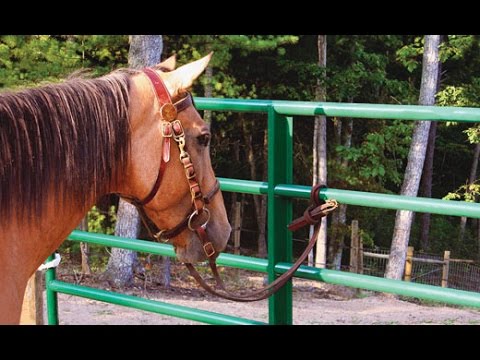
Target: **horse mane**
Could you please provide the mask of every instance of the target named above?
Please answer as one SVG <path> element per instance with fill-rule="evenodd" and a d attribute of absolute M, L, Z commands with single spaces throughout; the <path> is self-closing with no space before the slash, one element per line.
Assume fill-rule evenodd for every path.
<path fill-rule="evenodd" d="M 12 216 L 40 216 L 45 209 L 46 201 L 51 189 L 57 189 L 55 199 L 62 199 L 65 204 L 75 201 L 71 206 L 82 206 L 92 194 L 96 197 L 106 191 L 111 182 L 120 175 L 126 164 L 130 147 L 129 102 L 130 76 L 132 70 L 123 70 L 95 79 L 83 79 L 77 77 L 60 84 L 53 84 L 21 91 L 0 93 L 0 216 L 8 218 Z"/>

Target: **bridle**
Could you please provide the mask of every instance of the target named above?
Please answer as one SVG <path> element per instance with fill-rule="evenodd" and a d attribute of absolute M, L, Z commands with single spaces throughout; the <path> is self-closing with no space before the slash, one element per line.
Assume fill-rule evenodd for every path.
<path fill-rule="evenodd" d="M 210 212 L 206 206 L 221 188 L 217 179 L 213 187 L 204 197 L 190 156 L 186 149 L 186 141 L 184 129 L 181 122 L 177 117 L 178 113 L 193 105 L 192 95 L 187 92 L 185 96 L 174 104 L 164 83 L 156 71 L 150 68 L 146 68 L 142 71 L 150 80 L 153 86 L 160 105 L 160 112 L 163 143 L 158 174 L 155 182 L 149 194 L 142 200 L 129 196 L 119 195 L 137 207 L 142 221 L 150 235 L 158 241 L 167 242 L 187 229 L 196 233 L 206 255 L 217 285 L 223 292 L 218 292 L 207 284 L 191 263 L 184 263 L 191 275 L 206 291 L 217 296 L 231 300 L 244 302 L 257 301 L 267 298 L 277 291 L 290 279 L 306 258 L 316 242 L 320 227 L 320 220 L 338 206 L 336 200 L 319 201 L 319 192 L 322 186 L 318 185 L 312 188 L 311 197 L 312 205 L 304 212 L 303 216 L 291 223 L 288 228 L 293 231 L 308 224 L 317 225 L 313 235 L 306 249 L 290 269 L 265 287 L 251 293 L 238 295 L 230 293 L 225 287 L 219 275 L 215 260 L 218 254 L 208 236 L 207 227 L 210 217 Z M 148 219 L 144 207 L 155 198 L 160 186 L 166 166 L 170 160 L 170 146 L 172 137 L 180 151 L 180 161 L 184 168 L 186 179 L 189 185 L 191 197 L 191 210 L 180 223 L 169 229 L 158 229 L 156 225 Z"/>
<path fill-rule="evenodd" d="M 191 158 L 185 147 L 186 142 L 184 129 L 181 122 L 177 117 L 178 114 L 193 105 L 192 95 L 187 92 L 185 96 L 173 104 L 170 95 L 163 82 L 154 69 L 146 68 L 142 71 L 150 80 L 154 88 L 157 98 L 161 105 L 159 113 L 162 122 L 161 126 L 163 139 L 162 152 L 160 158 L 159 170 L 154 184 L 148 195 L 141 200 L 137 198 L 123 195 L 121 196 L 137 207 L 141 218 L 149 234 L 158 241 L 167 242 L 177 236 L 182 232 L 187 229 L 194 231 L 200 228 L 205 228 L 210 219 L 210 212 L 206 206 L 220 189 L 218 179 L 211 190 L 204 196 L 201 190 Z M 190 189 L 192 209 L 184 218 L 180 223 L 169 229 L 158 229 L 154 223 L 148 220 L 144 207 L 154 199 L 160 187 L 166 167 L 170 160 L 170 155 L 171 139 L 173 139 L 178 146 L 180 153 L 180 161 L 184 168 L 185 174 Z M 212 256 L 215 252 L 213 245 L 209 240 L 203 244 L 203 248 L 207 256 Z"/>

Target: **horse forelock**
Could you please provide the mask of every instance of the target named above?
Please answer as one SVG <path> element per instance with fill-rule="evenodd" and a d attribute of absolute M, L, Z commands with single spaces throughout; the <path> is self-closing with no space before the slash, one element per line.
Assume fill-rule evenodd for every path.
<path fill-rule="evenodd" d="M 126 164 L 130 147 L 129 98 L 131 71 L 117 71 L 106 76 L 95 79 L 87 79 L 75 78 L 60 84 L 56 84 L 15 92 L 0 93 L 0 216 L 7 219 L 11 216 L 39 216 L 44 210 L 47 200 L 51 195 L 62 199 L 65 203 L 75 201 L 80 205 L 89 197 L 105 193 L 111 183 L 120 176 Z M 49 190 L 53 188 L 59 192 L 52 195 Z"/>

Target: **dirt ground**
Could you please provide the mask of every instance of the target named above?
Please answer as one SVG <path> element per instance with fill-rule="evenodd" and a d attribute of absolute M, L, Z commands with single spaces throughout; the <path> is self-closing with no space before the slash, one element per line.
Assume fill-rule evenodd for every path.
<path fill-rule="evenodd" d="M 480 310 L 476 309 L 445 306 L 431 303 L 427 305 L 411 299 L 407 301 L 387 298 L 381 295 L 365 291 L 358 293 L 354 289 L 301 279 L 294 279 L 293 312 L 294 324 L 317 325 L 361 325 L 430 324 L 449 325 L 460 324 L 471 325 L 480 324 Z M 174 265 L 171 286 L 168 290 L 156 281 L 153 271 L 146 279 L 136 278 L 134 287 L 127 289 L 111 289 L 115 291 L 170 303 L 267 322 L 268 318 L 268 300 L 251 303 L 237 303 L 213 297 L 196 287 L 183 268 Z M 193 321 L 175 318 L 104 303 L 63 294 L 58 294 L 60 324 L 65 325 L 87 324 L 108 325 L 124 324 L 129 325 L 161 325 L 200 324 Z M 262 284 L 263 278 L 257 274 L 229 269 L 224 271 L 227 282 L 231 287 L 239 289 L 253 288 Z M 69 271 L 59 271 L 59 279 L 84 285 L 111 290 L 110 284 L 97 275 L 80 277 Z"/>

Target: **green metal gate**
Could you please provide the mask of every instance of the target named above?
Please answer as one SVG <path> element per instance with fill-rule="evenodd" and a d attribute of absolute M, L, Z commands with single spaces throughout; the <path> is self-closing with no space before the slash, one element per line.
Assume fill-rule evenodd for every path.
<path fill-rule="evenodd" d="M 320 115 L 357 118 L 445 121 L 480 122 L 480 109 L 470 108 L 399 105 L 329 103 L 288 101 L 195 98 L 197 108 L 204 110 L 266 113 L 268 118 L 268 182 L 251 181 L 225 178 L 219 178 L 222 191 L 268 195 L 268 260 L 231 254 L 220 254 L 217 264 L 267 273 L 270 281 L 290 268 L 292 261 L 292 237 L 286 226 L 292 219 L 292 198 L 309 198 L 311 187 L 292 184 L 293 116 L 307 116 Z M 55 279 L 55 269 L 48 269 L 46 275 L 48 324 L 58 324 L 57 292 L 84 297 L 162 314 L 213 324 L 261 324 L 255 321 L 186 307 L 67 283 Z M 301 266 L 296 273 L 297 277 L 370 290 L 385 292 L 454 304 L 480 308 L 480 294 L 476 293 L 325 269 Z M 322 199 L 335 199 L 345 204 L 391 209 L 399 209 L 438 214 L 480 218 L 480 204 L 425 198 L 324 188 L 319 192 Z M 175 257 L 173 246 L 146 241 L 73 231 L 69 239 L 167 256 Z M 292 286 L 290 281 L 286 286 L 269 298 L 269 324 L 292 324 Z"/>

